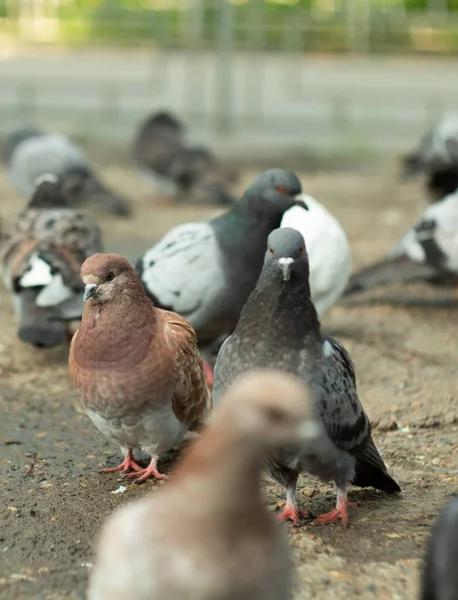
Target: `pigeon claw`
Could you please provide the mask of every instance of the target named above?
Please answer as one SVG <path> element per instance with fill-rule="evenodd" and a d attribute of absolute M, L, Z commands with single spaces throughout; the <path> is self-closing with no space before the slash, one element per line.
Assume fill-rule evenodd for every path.
<path fill-rule="evenodd" d="M 136 479 L 135 483 L 142 483 L 146 481 L 151 478 L 160 479 L 166 480 L 168 476 L 159 472 L 157 467 L 158 457 L 152 457 L 150 464 L 145 469 L 141 469 L 135 473 L 131 473 L 127 476 L 130 478 L 134 478 Z"/>
<path fill-rule="evenodd" d="M 356 503 L 341 500 L 336 508 L 329 512 L 321 515 L 316 518 L 313 524 L 318 526 L 335 523 L 340 519 L 344 527 L 348 527 L 348 520 L 347 507 L 356 508 Z"/>
<path fill-rule="evenodd" d="M 207 362 L 203 360 L 202 362 L 203 364 L 203 369 L 205 377 L 206 382 L 209 388 L 211 389 L 213 385 L 214 379 L 214 373 L 212 368 Z"/>
<path fill-rule="evenodd" d="M 300 518 L 306 518 L 309 516 L 308 512 L 297 507 L 292 504 L 287 502 L 285 505 L 283 510 L 276 516 L 279 521 L 288 521 L 288 520 L 292 521 L 294 525 L 299 526 Z"/>
<path fill-rule="evenodd" d="M 127 473 L 131 471 L 135 471 L 138 472 L 144 470 L 135 462 L 131 449 L 126 454 L 124 459 L 122 463 L 118 466 L 113 468 L 108 468 L 103 470 L 104 473 L 110 473 L 119 471 L 123 471 Z"/>

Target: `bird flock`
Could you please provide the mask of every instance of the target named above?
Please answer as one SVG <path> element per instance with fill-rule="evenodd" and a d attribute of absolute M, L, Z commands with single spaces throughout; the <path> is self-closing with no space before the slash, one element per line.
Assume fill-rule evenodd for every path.
<path fill-rule="evenodd" d="M 351 255 L 347 236 L 338 221 L 317 200 L 304 193 L 300 179 L 291 171 L 274 168 L 260 173 L 238 200 L 230 189 L 237 176 L 221 166 L 209 150 L 191 138 L 176 117 L 164 112 L 151 116 L 141 125 L 133 146 L 134 164 L 153 181 L 164 197 L 222 204 L 226 211 L 209 221 L 181 224 L 170 231 L 133 264 L 118 254 L 103 254 L 102 233 L 94 217 L 80 206 L 94 201 L 124 219 L 132 214 L 129 201 L 103 184 L 85 155 L 69 138 L 30 127 L 13 132 L 5 143 L 4 162 L 12 184 L 29 202 L 1 237 L 3 278 L 19 322 L 18 338 L 38 348 L 49 348 L 70 341 L 69 376 L 80 395 L 83 408 L 95 427 L 122 451 L 122 463 L 104 472 L 120 471 L 139 484 L 150 479 L 169 480 L 140 501 L 115 512 L 101 530 L 88 589 L 88 600 L 286 600 L 291 597 L 293 574 L 287 538 L 278 521 L 291 521 L 295 526 L 349 523 L 349 510 L 357 507 L 347 499 L 348 486 L 372 487 L 388 494 L 401 494 L 401 484 L 389 472 L 372 438 L 370 420 L 358 396 L 355 367 L 344 345 L 321 332 L 320 318 L 343 296 L 395 282 L 422 280 L 435 284 L 455 285 L 458 269 L 458 121 L 448 117 L 422 140 L 418 149 L 404 160 L 405 173 L 426 172 L 433 202 L 387 257 L 351 276 Z M 458 496 L 447 504 L 432 531 L 422 583 L 422 600 L 456 600 L 458 596 Z M 301 473 L 336 485 L 336 507 L 314 518 L 296 499 L 296 486 Z M 264 471 L 284 490 L 285 504 L 274 518 L 261 495 L 261 476 Z M 187 446 L 170 476 L 160 471 L 159 460 L 187 441 Z M 144 468 L 135 454 L 140 450 L 151 458 Z M 81 321 L 76 333 L 71 328 L 73 321 Z"/>

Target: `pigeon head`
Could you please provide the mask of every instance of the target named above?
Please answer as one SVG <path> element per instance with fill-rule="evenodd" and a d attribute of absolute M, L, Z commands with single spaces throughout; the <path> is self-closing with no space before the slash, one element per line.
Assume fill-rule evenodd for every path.
<path fill-rule="evenodd" d="M 85 291 L 82 299 L 86 302 L 90 299 L 92 303 L 102 304 L 114 299 L 128 289 L 137 293 L 143 295 L 141 285 L 134 270 L 128 261 L 120 255 L 97 253 L 86 259 L 81 268 L 81 278 L 85 286 Z"/>
<path fill-rule="evenodd" d="M 247 200 L 251 207 L 262 212 L 270 211 L 283 213 L 297 203 L 308 209 L 304 201 L 299 197 L 302 193 L 302 188 L 300 180 L 294 172 L 282 169 L 269 169 L 261 174 L 245 192 L 244 199 Z"/>
<path fill-rule="evenodd" d="M 64 172 L 61 177 L 63 190 L 69 197 L 74 204 L 93 202 L 106 206 L 111 212 L 119 216 L 126 217 L 130 215 L 131 211 L 127 201 L 123 198 L 112 192 L 100 182 L 96 176 L 88 166 L 82 165 L 77 166 L 73 166 Z"/>
<path fill-rule="evenodd" d="M 279 371 L 269 370 L 258 370 L 240 377 L 229 389 L 223 398 L 217 414 L 213 420 L 219 419 L 227 427 L 236 429 L 239 435 L 249 439 L 258 447 L 264 449 L 282 447 L 286 444 L 296 444 L 316 437 L 319 433 L 316 422 L 311 394 L 305 384 L 296 376 Z"/>
<path fill-rule="evenodd" d="M 152 115 L 147 119 L 146 124 L 149 126 L 165 126 L 178 132 L 182 131 L 183 128 L 181 123 L 170 113 L 166 111 L 162 111 Z"/>
<path fill-rule="evenodd" d="M 45 174 L 35 179 L 35 190 L 28 204 L 28 208 L 44 209 L 57 208 L 70 208 L 71 204 L 69 199 L 63 190 L 61 183 L 54 174 Z"/>
<path fill-rule="evenodd" d="M 270 262 L 278 267 L 278 271 L 281 273 L 283 281 L 290 281 L 292 274 L 297 271 L 303 274 L 304 270 L 308 269 L 308 259 L 304 239 L 300 232 L 292 228 L 278 228 L 270 233 L 268 240 L 268 246 L 266 256 L 266 262 Z"/>

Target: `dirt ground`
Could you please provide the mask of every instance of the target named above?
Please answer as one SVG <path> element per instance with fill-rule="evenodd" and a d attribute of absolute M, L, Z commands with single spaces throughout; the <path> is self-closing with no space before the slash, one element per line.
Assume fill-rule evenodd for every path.
<path fill-rule="evenodd" d="M 391 472 L 404 490 L 400 497 L 392 498 L 371 490 L 351 489 L 350 498 L 358 502 L 346 531 L 339 525 L 315 528 L 305 521 L 301 527 L 285 526 L 294 551 L 297 574 L 296 599 L 413 599 L 418 597 L 418 578 L 429 529 L 441 507 L 457 488 L 458 419 L 456 384 L 456 361 L 458 342 L 453 308 L 377 305 L 359 301 L 353 305 L 339 304 L 324 318 L 323 327 L 346 345 L 355 362 L 360 397 L 374 425 L 374 437 Z M 11 301 L 2 286 L 0 290 L 0 506 L 0 598 L 6 600 L 38 600 L 83 599 L 92 559 L 93 541 L 103 522 L 115 508 L 151 492 L 154 482 L 139 486 L 128 482 L 125 493 L 115 493 L 124 481 L 116 474 L 100 474 L 99 469 L 119 463 L 120 452 L 101 436 L 78 406 L 78 398 L 67 377 L 67 348 L 48 351 L 31 349 L 17 340 Z M 393 165 L 302 173 L 304 188 L 331 209 L 347 230 L 353 250 L 355 268 L 386 252 L 421 211 L 425 196 L 419 183 L 400 184 Z M 127 222 L 97 213 L 104 231 L 107 250 L 116 250 L 132 259 L 175 223 L 206 218 L 217 211 L 208 208 L 156 207 L 149 198 L 150 185 L 122 165 L 104 168 L 104 178 L 134 200 L 135 217 Z M 304 476 L 298 493 L 299 501 L 314 513 L 330 509 L 334 501 L 334 488 Z M 24 206 L 2 174 L 0 181 L 0 214 L 6 219 Z M 265 488 L 268 504 L 274 509 L 283 497 L 278 486 L 266 481 Z M 431 295 L 426 286 L 418 285 L 395 291 L 406 297 L 420 298 Z M 244 172 L 242 188 L 256 173 Z"/>

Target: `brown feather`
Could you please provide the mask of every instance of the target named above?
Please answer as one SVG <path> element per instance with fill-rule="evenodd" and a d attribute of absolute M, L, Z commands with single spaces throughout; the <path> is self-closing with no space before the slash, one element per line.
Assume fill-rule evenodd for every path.
<path fill-rule="evenodd" d="M 145 411 L 154 411 L 169 406 L 178 420 L 189 427 L 195 422 L 203 420 L 211 407 L 210 394 L 206 384 L 195 333 L 189 323 L 177 314 L 156 308 L 146 296 L 134 270 L 126 260 L 116 255 L 96 254 L 85 261 L 81 269 L 83 280 L 105 286 L 107 297 L 105 301 L 88 300 L 85 305 L 80 329 L 73 338 L 70 351 L 69 368 L 71 379 L 80 392 L 84 407 L 100 414 L 114 411 L 119 418 L 140 418 Z M 113 284 L 107 283 L 106 278 L 111 271 L 116 275 Z"/>

